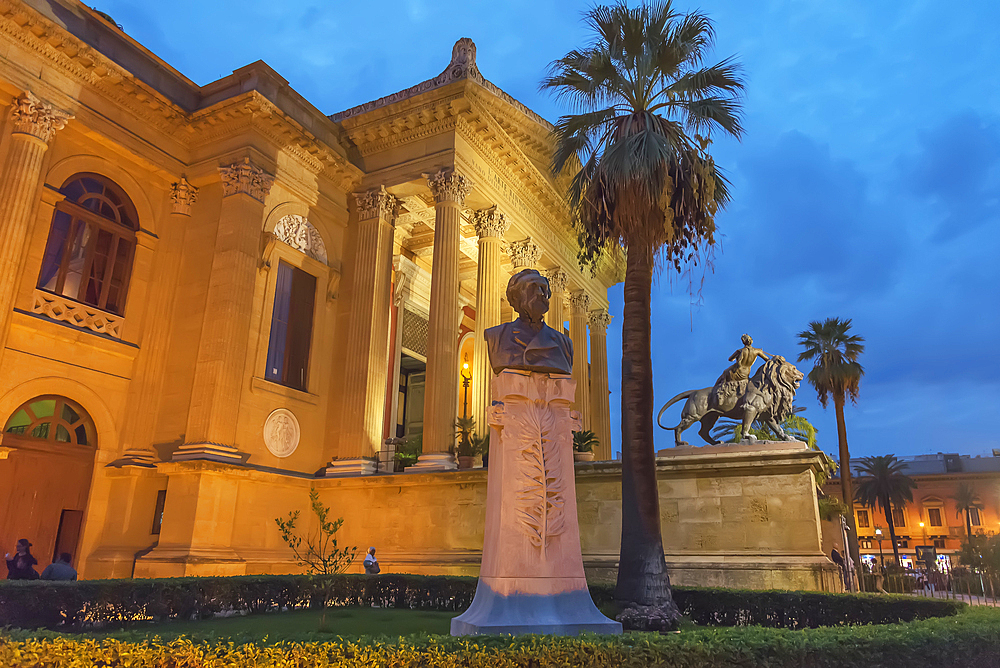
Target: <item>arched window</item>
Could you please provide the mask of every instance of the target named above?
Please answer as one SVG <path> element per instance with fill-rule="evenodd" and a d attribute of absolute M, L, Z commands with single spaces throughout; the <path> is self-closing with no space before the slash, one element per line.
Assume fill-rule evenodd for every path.
<path fill-rule="evenodd" d="M 66 198 L 57 204 L 50 228 L 37 288 L 85 303 L 114 314 L 121 314 L 124 307 L 136 240 L 137 218 L 133 204 L 121 188 L 109 180 L 97 174 L 76 174 L 60 189 Z"/>
<path fill-rule="evenodd" d="M 41 396 L 30 400 L 17 409 L 4 426 L 4 433 L 27 438 L 55 442 L 69 443 L 77 445 L 94 445 L 96 441 L 96 434 L 92 420 L 80 406 L 61 396 Z"/>

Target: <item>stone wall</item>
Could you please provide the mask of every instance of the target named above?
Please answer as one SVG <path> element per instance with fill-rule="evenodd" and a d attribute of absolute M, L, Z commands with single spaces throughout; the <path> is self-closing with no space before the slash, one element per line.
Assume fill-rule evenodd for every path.
<path fill-rule="evenodd" d="M 358 563 L 369 546 L 376 546 L 383 572 L 477 575 L 482 546 L 487 470 L 320 479 L 285 476 L 270 471 L 241 469 L 213 462 L 172 463 L 170 467 L 183 467 L 191 489 L 215 489 L 228 495 L 208 504 L 194 496 L 168 496 L 160 545 L 137 562 L 136 576 L 230 573 L 281 573 L 295 570 L 272 519 L 298 509 L 304 521 L 310 518 L 308 488 L 315 484 L 324 503 L 346 520 L 339 536 L 342 545 L 359 546 Z M 835 568 L 822 552 L 812 470 L 819 465 L 818 454 L 797 443 L 673 449 L 657 460 L 662 528 L 667 561 L 674 584 L 739 587 L 838 590 Z M 578 513 L 585 566 L 593 579 L 613 579 L 620 547 L 620 463 L 576 464 Z M 92 563 L 93 578 L 108 571 Z M 184 525 L 182 532 L 171 529 L 171 523 Z M 219 557 L 196 545 L 211 546 Z"/>

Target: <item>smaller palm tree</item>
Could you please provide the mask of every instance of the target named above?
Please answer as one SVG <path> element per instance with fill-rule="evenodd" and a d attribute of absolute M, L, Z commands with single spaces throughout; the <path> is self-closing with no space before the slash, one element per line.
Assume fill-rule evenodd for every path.
<path fill-rule="evenodd" d="M 912 502 L 912 489 L 917 488 L 917 483 L 903 473 L 909 465 L 897 459 L 895 455 L 886 455 L 862 458 L 857 466 L 863 477 L 858 482 L 855 493 L 855 501 L 873 509 L 882 509 L 887 523 L 896 563 L 900 564 L 899 553 L 892 514 L 892 508 L 902 509 L 907 503 Z"/>
<path fill-rule="evenodd" d="M 971 541 L 972 534 L 971 509 L 981 510 L 984 507 L 976 500 L 974 490 L 966 483 L 961 483 L 958 487 L 955 496 L 951 497 L 956 503 L 957 513 L 957 517 L 961 517 L 964 512 L 967 532 L 967 542 Z"/>

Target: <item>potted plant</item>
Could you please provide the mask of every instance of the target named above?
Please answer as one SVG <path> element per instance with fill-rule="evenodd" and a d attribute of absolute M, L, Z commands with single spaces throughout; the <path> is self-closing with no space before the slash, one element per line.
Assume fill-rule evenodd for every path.
<path fill-rule="evenodd" d="M 457 449 L 459 469 L 469 469 L 473 467 L 475 458 L 478 452 L 475 436 L 474 438 L 475 420 L 472 416 L 471 417 L 458 418 L 455 423 L 456 431 L 456 436 L 458 440 Z"/>
<path fill-rule="evenodd" d="M 394 470 L 401 473 L 406 467 L 414 465 L 422 451 L 422 434 L 417 434 L 408 436 L 399 443 L 397 443 L 396 452 L 394 456 L 395 464 Z"/>
<path fill-rule="evenodd" d="M 577 431 L 572 432 L 573 436 L 574 461 L 579 462 L 587 462 L 594 461 L 594 456 L 593 448 L 600 444 L 594 432 L 587 430 Z"/>

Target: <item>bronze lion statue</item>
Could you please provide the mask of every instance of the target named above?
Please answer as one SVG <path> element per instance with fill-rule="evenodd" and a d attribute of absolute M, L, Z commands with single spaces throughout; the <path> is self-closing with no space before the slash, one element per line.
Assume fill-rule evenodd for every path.
<path fill-rule="evenodd" d="M 675 431 L 675 446 L 689 445 L 682 440 L 682 433 L 697 421 L 701 423 L 699 433 L 706 442 L 712 445 L 720 443 L 712 438 L 710 431 L 720 417 L 742 420 L 743 434 L 749 434 L 752 423 L 756 420 L 761 420 L 783 440 L 793 440 L 786 436 L 780 425 L 791 413 L 795 394 L 803 377 L 802 373 L 782 356 L 774 355 L 748 381 L 725 383 L 713 387 L 682 392 L 666 403 L 658 413 L 657 422 L 661 428 Z M 682 399 L 687 399 L 682 411 L 679 423 L 674 427 L 665 427 L 661 421 L 662 415 L 668 408 Z M 751 441 L 756 439 L 750 434 Z"/>

